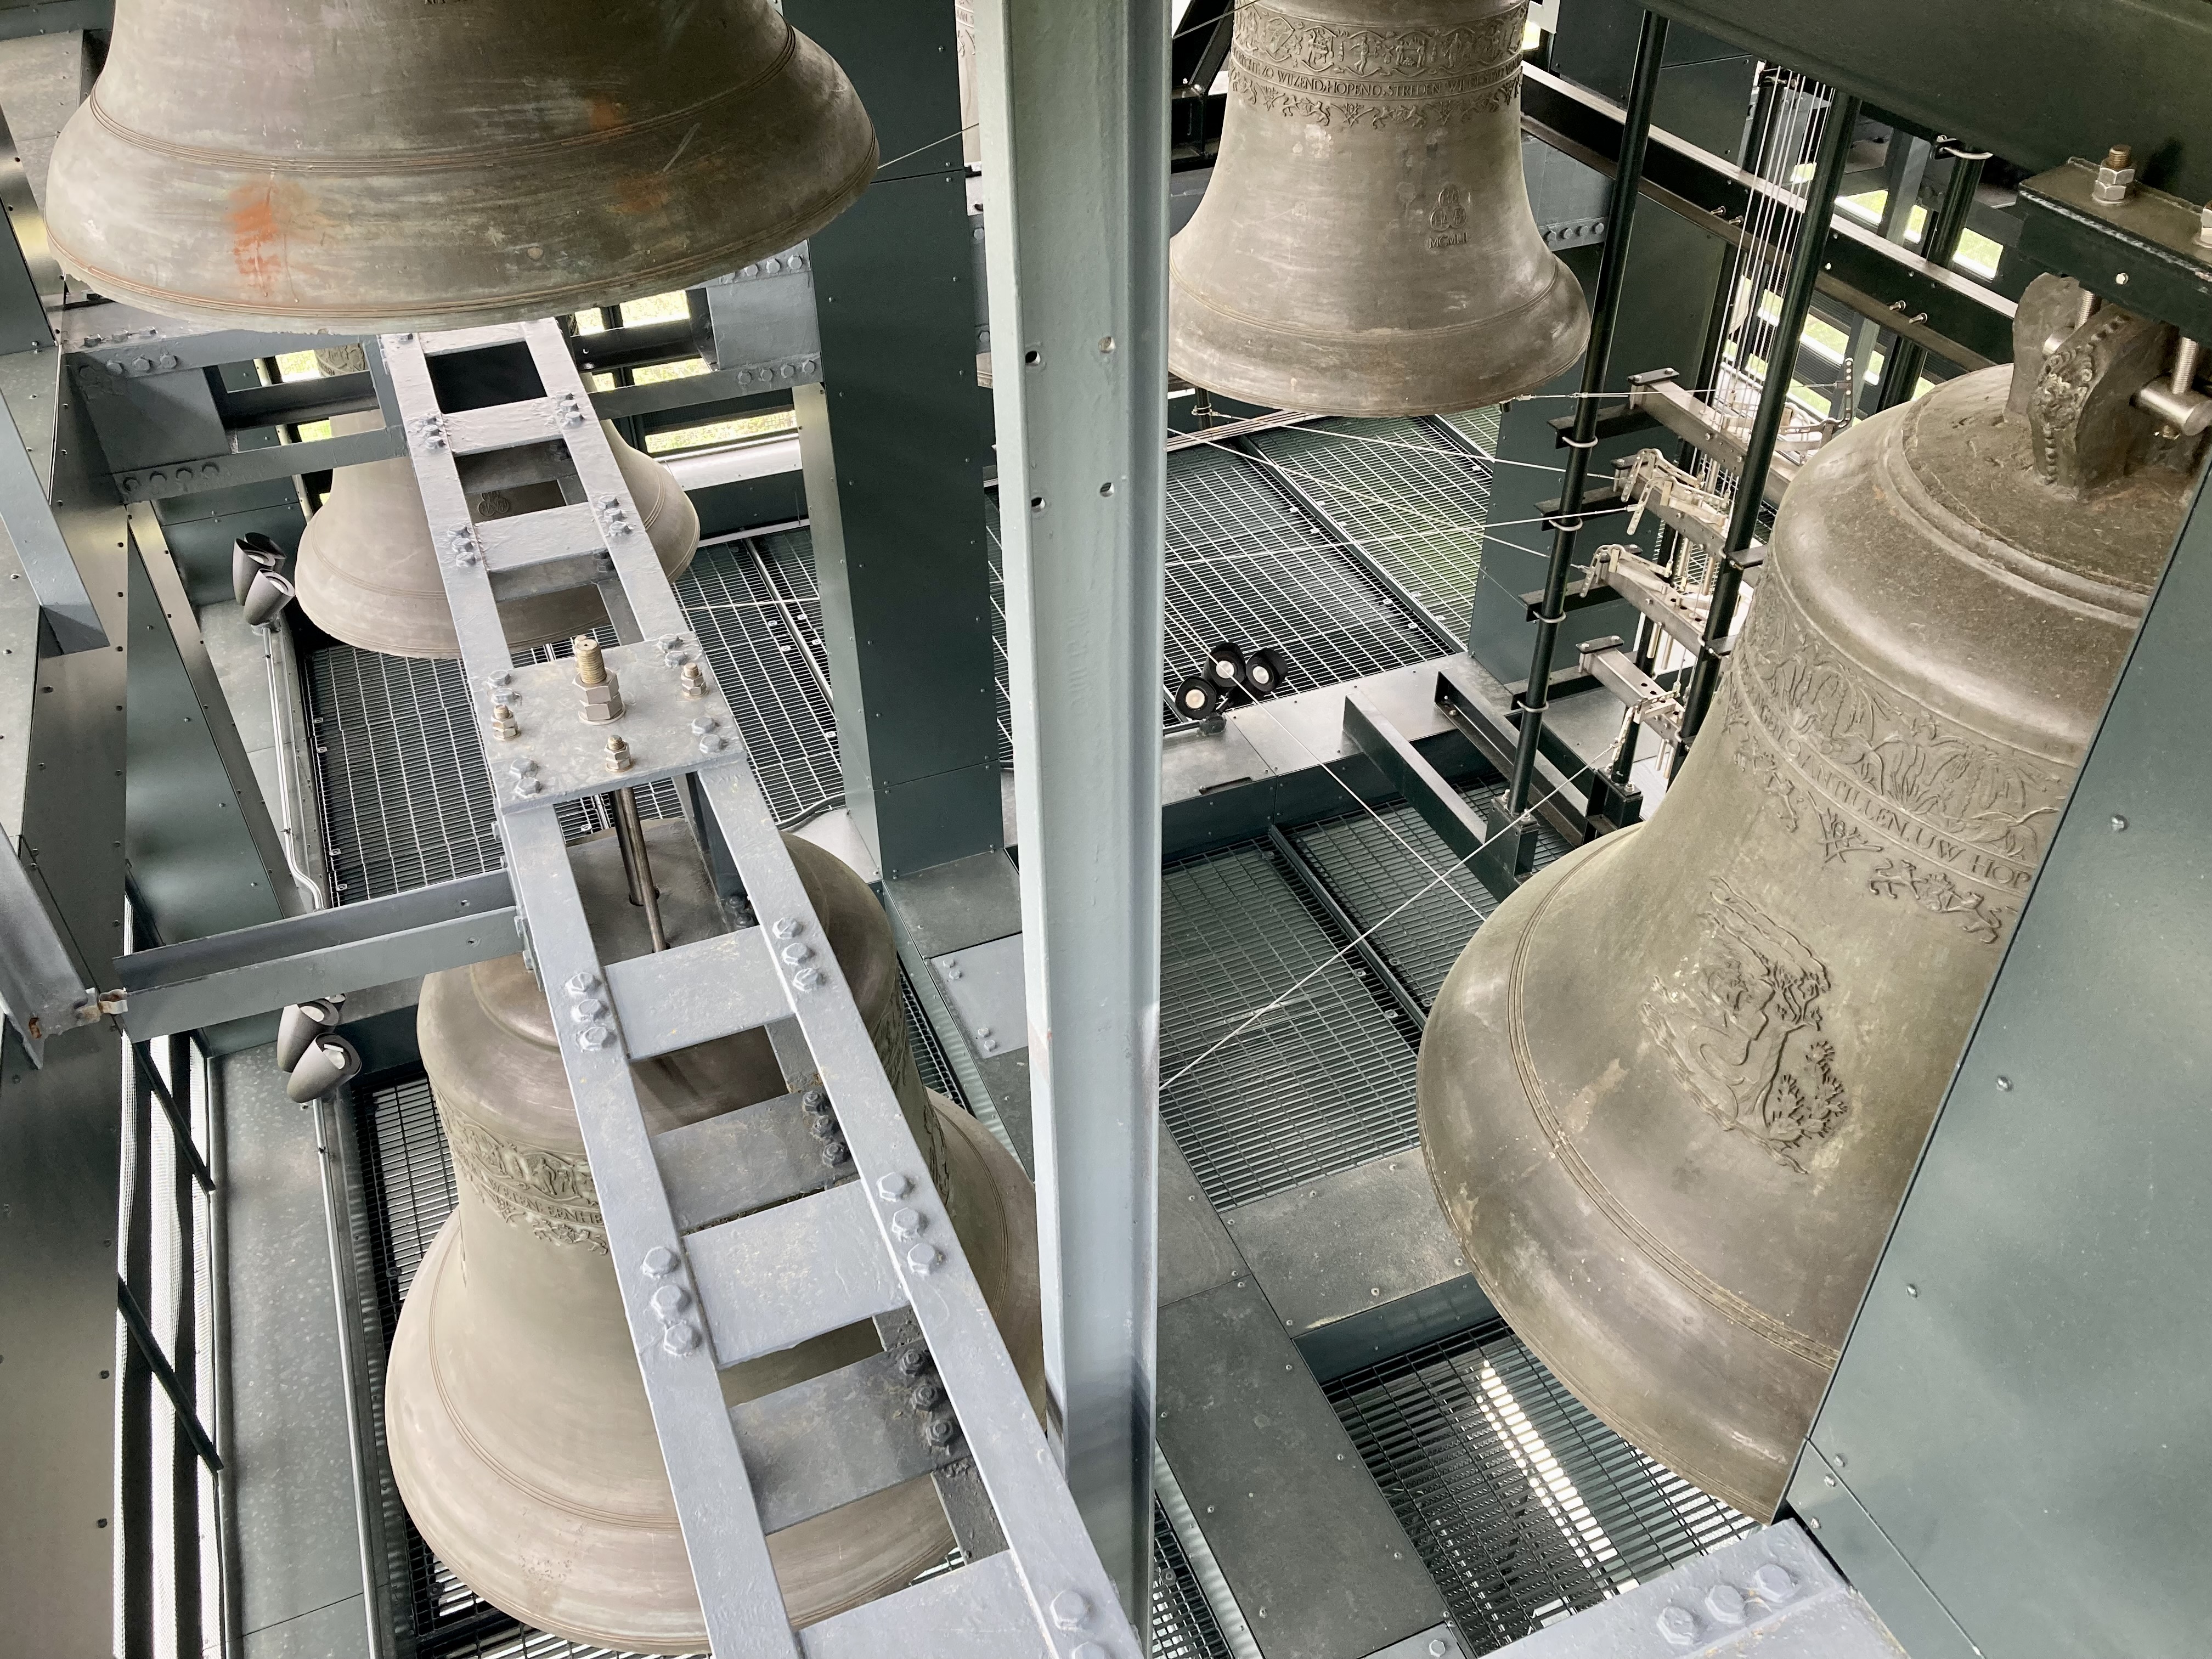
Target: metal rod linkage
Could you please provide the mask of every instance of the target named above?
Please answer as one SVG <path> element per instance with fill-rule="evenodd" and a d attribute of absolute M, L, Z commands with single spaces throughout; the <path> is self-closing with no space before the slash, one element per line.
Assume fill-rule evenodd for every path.
<path fill-rule="evenodd" d="M 1582 500 L 1606 374 L 1625 283 L 1625 268 L 1668 30 L 1668 21 L 1655 12 L 1644 12 L 1624 122 L 1620 154 L 1611 190 L 1581 387 L 1559 501 L 1560 507 L 1539 614 L 1528 687 L 1522 697 L 1519 741 L 1504 811 L 1509 817 L 1518 817 L 1528 804 L 1548 699 L 1548 688 L 1572 552 L 1580 520 L 1576 510 Z"/>
<path fill-rule="evenodd" d="M 1925 224 L 1920 249 L 1922 258 L 1940 268 L 1948 268 L 1961 241 L 1989 153 L 1949 144 L 1944 151 L 1953 161 L 1942 201 Z M 1896 407 L 1911 398 L 1926 357 L 1925 349 L 1917 343 L 1893 335 L 1893 348 L 1885 360 L 1877 402 L 1877 411 Z"/>
<path fill-rule="evenodd" d="M 665 951 L 668 946 L 641 815 L 634 789 L 626 787 L 613 792 L 609 797 L 630 902 L 644 910 L 653 952 Z"/>
<path fill-rule="evenodd" d="M 1711 705 L 1746 568 L 1735 557 L 1752 544 L 1766 478 L 1785 411 L 1796 343 L 1803 333 L 1826 242 L 1815 229 L 1830 222 L 1860 109 L 1857 98 L 1833 92 L 1804 207 L 1805 230 L 1794 252 L 1771 339 L 1774 343 L 1749 435 L 1725 542 L 1716 571 L 1703 641 L 1685 696 L 1681 735 L 1673 757 L 1673 769 L 1678 770 Z"/>

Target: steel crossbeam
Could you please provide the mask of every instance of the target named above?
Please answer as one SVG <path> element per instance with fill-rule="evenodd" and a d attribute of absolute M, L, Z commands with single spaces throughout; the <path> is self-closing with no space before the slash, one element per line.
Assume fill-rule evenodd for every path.
<path fill-rule="evenodd" d="M 589 401 L 566 343 L 550 321 L 440 335 L 386 337 L 384 356 L 483 729 L 514 896 L 555 1023 L 641 1367 L 716 1659 L 816 1659 L 877 1651 L 894 1635 L 902 1650 L 1007 1659 L 1138 1659 L 1139 1647 L 1061 1475 L 769 808 L 720 692 L 712 684 L 598 421 L 561 415 Z M 622 714 L 592 723 L 556 682 L 573 664 L 527 679 L 513 666 L 484 545 L 529 534 L 517 518 L 489 538 L 471 521 L 455 453 L 495 434 L 564 446 L 613 580 L 643 640 L 605 653 L 623 688 Z M 563 798 L 669 776 L 687 777 L 727 848 L 761 926 L 656 957 L 604 961 L 578 893 L 554 805 Z M 769 1565 L 769 1527 L 957 1457 L 963 1444 L 994 1508 L 1006 1550 L 794 1633 Z M 705 1125 L 653 1135 L 642 1115 L 631 1060 L 757 1027 L 769 1030 L 802 1110 L 828 1102 L 848 1177 L 828 1185 L 805 1172 L 789 1095 Z M 820 1380 L 732 1412 L 723 1403 L 717 1369 L 868 1316 L 917 1324 L 921 1345 L 894 1358 L 933 1370 L 947 1403 L 930 1445 L 865 1458 L 884 1433 L 871 1382 L 884 1359 L 861 1361 L 845 1387 Z M 429 362 L 435 356 L 526 343 L 546 395 L 453 418 L 439 408 Z M 781 1150 L 763 1184 L 715 1166 L 750 1144 Z M 837 1459 L 799 1455 L 800 1418 L 846 1449 Z M 590 773 L 611 737 L 629 745 L 633 769 Z M 520 735 L 502 739 L 491 709 L 504 701 Z M 554 508 L 573 547 L 579 514 Z"/>

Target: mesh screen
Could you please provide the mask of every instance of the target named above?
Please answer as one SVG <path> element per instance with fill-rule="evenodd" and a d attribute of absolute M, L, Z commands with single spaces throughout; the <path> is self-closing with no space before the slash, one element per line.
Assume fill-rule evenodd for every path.
<path fill-rule="evenodd" d="M 1604 1427 L 1502 1324 L 1493 1323 L 1329 1382 L 1325 1391 L 1444 1595 L 1454 1622 L 1471 1652 L 1488 1652 L 1665 1571 L 1758 1524 L 1683 1480 Z"/>

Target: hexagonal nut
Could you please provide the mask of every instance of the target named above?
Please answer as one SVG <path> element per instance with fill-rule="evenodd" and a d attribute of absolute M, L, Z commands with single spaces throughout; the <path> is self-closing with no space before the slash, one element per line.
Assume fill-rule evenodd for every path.
<path fill-rule="evenodd" d="M 1063 1631 L 1080 1630 L 1088 1622 L 1091 1610 L 1088 1600 L 1079 1592 L 1071 1589 L 1060 1592 L 1053 1598 L 1048 1609 L 1054 1626 Z"/>
<path fill-rule="evenodd" d="M 617 705 L 621 702 L 618 684 L 615 677 L 611 673 L 606 680 L 600 684 L 579 686 L 581 702 L 587 706 Z"/>

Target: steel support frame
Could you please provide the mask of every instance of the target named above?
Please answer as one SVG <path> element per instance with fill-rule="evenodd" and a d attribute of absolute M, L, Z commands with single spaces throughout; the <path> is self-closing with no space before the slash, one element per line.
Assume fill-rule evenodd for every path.
<path fill-rule="evenodd" d="M 815 947 L 822 926 L 784 847 L 744 747 L 714 740 L 730 716 L 710 684 L 684 714 L 718 720 L 681 761 L 654 761 L 632 775 L 687 777 L 764 924 L 736 940 L 774 961 L 773 985 L 786 1007 L 768 1027 L 791 1076 L 823 1090 L 858 1180 L 694 1236 L 688 1249 L 630 1071 L 622 994 L 591 934 L 554 806 L 568 793 L 577 740 L 547 694 L 526 702 L 550 788 L 534 764 L 493 777 L 509 872 L 536 974 L 568 1017 L 555 1022 L 614 1262 L 716 1659 L 840 1659 L 880 1651 L 894 1635 L 950 1658 L 1137 1659 L 1137 1646 L 1048 1447 L 848 986 Z M 754 1486 L 722 1395 L 719 1364 L 798 1340 L 864 1296 L 879 1298 L 860 1313 L 911 1310 L 1009 1545 L 1008 1550 L 793 1633 L 777 1590 Z M 471 684 L 483 690 L 508 686 L 512 660 L 453 453 L 526 439 L 564 441 L 638 629 L 673 648 L 620 657 L 639 756 L 672 753 L 678 717 L 651 718 L 656 672 L 672 678 L 689 629 L 599 423 L 583 416 L 585 389 L 556 326 L 545 323 L 385 338 L 384 353 Z M 461 416 L 438 410 L 428 356 L 523 342 L 549 395 Z M 709 966 L 671 983 L 676 1000 L 727 999 L 727 978 Z M 750 1249 L 769 1265 L 739 1285 L 734 1263 Z M 668 1006 L 629 1006 L 641 1034 Z M 760 1024 L 750 1010 L 727 1019 L 726 1031 Z"/>
<path fill-rule="evenodd" d="M 1780 430 L 1792 374 L 1778 349 L 1769 367 L 1748 435 L 1728 532 L 1715 577 L 1702 646 L 1684 696 L 1681 736 L 1674 750 L 1673 769 L 1678 770 L 1711 708 L 1746 568 L 1736 556 L 1752 546 L 1767 474 Z M 1807 186 L 1805 213 L 1815 224 L 1829 218 L 1842 179 L 1860 106 L 1855 96 L 1833 94 L 1816 155 L 1814 176 Z M 1803 331 L 1821 262 L 1821 239 L 1801 235 L 1784 285 L 1773 338 L 1795 342 Z"/>
<path fill-rule="evenodd" d="M 1650 129 L 1651 115 L 1664 58 L 1668 24 L 1664 18 L 1647 9 L 1642 20 L 1623 128 L 1621 149 L 1611 189 L 1581 386 L 1559 499 L 1562 506 L 1548 562 L 1526 692 L 1519 698 L 1520 732 L 1504 811 L 1508 817 L 1518 817 L 1528 805 L 1549 699 L 1551 673 L 1573 550 L 1582 520 L 1574 506 L 1582 501 L 1613 334 L 1623 293 L 1629 243 Z"/>
<path fill-rule="evenodd" d="M 1157 684 L 1164 583 L 1169 21 L 1165 0 L 1113 0 L 1077 8 L 1043 0 L 988 0 L 976 7 L 994 380 L 1048 1382 L 1071 1487 L 1129 1613 L 1141 1626 L 1147 1615 L 1156 1347 L 1160 734 Z"/>

